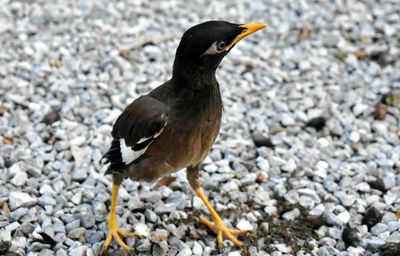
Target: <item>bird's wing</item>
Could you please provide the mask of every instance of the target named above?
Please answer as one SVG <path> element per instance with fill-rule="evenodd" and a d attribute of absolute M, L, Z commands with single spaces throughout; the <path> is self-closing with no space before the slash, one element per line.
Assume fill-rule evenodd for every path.
<path fill-rule="evenodd" d="M 121 114 L 114 125 L 112 133 L 113 139 L 110 149 L 104 156 L 110 164 L 106 173 L 106 174 L 118 172 L 124 169 L 130 164 L 140 157 L 147 149 L 150 145 L 162 132 L 167 124 L 168 116 L 168 110 L 167 105 L 162 102 L 147 95 L 139 98 L 126 107 L 126 108 Z"/>

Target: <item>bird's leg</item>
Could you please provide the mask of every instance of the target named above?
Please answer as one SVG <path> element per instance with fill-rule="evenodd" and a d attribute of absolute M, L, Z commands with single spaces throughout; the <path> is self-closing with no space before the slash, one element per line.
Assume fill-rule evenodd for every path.
<path fill-rule="evenodd" d="M 194 166 L 196 167 L 191 167 L 187 168 L 187 178 L 191 186 L 196 193 L 201 199 L 204 203 L 208 209 L 214 221 L 214 223 L 203 217 L 200 217 L 200 221 L 207 226 L 217 234 L 217 238 L 218 242 L 220 248 L 222 248 L 223 242 L 223 234 L 237 246 L 241 247 L 243 244 L 234 237 L 233 234 L 239 235 L 249 232 L 248 230 L 237 230 L 228 228 L 223 222 L 221 218 L 217 213 L 208 200 L 206 196 L 201 188 L 199 184 L 198 179 L 199 166 Z"/>
<path fill-rule="evenodd" d="M 221 218 L 214 209 L 208 200 L 203 191 L 199 186 L 198 188 L 194 189 L 196 193 L 201 199 L 209 210 L 214 222 L 212 222 L 205 218 L 201 216 L 200 217 L 200 221 L 207 226 L 217 234 L 217 238 L 220 248 L 222 247 L 223 243 L 223 239 L 222 234 L 223 234 L 236 245 L 240 247 L 244 244 L 241 242 L 234 237 L 233 234 L 238 234 L 236 235 L 244 234 L 248 232 L 248 230 L 237 230 L 228 228 L 223 222 Z"/>
<path fill-rule="evenodd" d="M 111 205 L 111 209 L 110 214 L 107 218 L 108 222 L 108 229 L 109 229 L 107 237 L 105 242 L 100 253 L 100 255 L 105 255 L 108 249 L 108 247 L 113 237 L 117 242 L 118 244 L 128 251 L 131 251 L 131 248 L 127 245 L 124 242 L 121 238 L 121 236 L 126 237 L 130 237 L 135 236 L 133 237 L 141 238 L 140 236 L 133 233 L 129 233 L 121 230 L 118 226 L 116 219 L 116 208 L 117 200 L 118 196 L 119 184 L 114 184 L 113 182 L 112 200 Z"/>

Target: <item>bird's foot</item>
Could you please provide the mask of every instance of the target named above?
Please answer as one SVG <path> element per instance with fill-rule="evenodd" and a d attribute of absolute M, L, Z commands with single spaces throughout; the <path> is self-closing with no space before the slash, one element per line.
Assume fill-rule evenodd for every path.
<path fill-rule="evenodd" d="M 214 217 L 214 222 L 212 222 L 205 218 L 200 216 L 200 222 L 201 222 L 207 226 L 217 234 L 217 238 L 219 247 L 220 250 L 223 246 L 223 234 L 236 245 L 242 248 L 243 244 L 232 235 L 238 235 L 245 234 L 252 231 L 248 230 L 237 230 L 228 228 L 223 222 L 221 218 L 218 216 Z"/>
<path fill-rule="evenodd" d="M 127 245 L 125 243 L 121 238 L 121 236 L 124 237 L 135 237 L 140 239 L 142 238 L 141 236 L 134 233 L 125 232 L 118 227 L 115 217 L 110 217 L 109 215 L 108 219 L 109 225 L 109 231 L 105 242 L 102 247 L 100 254 L 100 256 L 107 255 L 108 247 L 113 237 L 121 247 L 125 250 L 131 252 L 133 252 L 131 248 Z"/>

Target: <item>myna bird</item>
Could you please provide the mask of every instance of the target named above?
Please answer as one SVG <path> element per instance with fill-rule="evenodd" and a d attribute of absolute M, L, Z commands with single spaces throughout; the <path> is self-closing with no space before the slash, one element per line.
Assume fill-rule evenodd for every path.
<path fill-rule="evenodd" d="M 192 188 L 205 204 L 213 218 L 212 222 L 201 216 L 200 221 L 216 233 L 219 246 L 222 246 L 223 234 L 238 246 L 242 246 L 241 242 L 236 239 L 232 234 L 245 234 L 246 230 L 234 230 L 227 227 L 211 205 L 199 184 L 198 178 L 200 166 L 210 150 L 219 132 L 222 112 L 222 103 L 219 85 L 215 77 L 216 70 L 223 58 L 227 55 L 234 45 L 247 36 L 265 27 L 265 24 L 250 24 L 242 25 L 221 21 L 208 21 L 195 26 L 185 32 L 177 49 L 173 67 L 172 78 L 147 94 L 138 98 L 128 105 L 119 117 L 113 127 L 112 134 L 113 138 L 110 149 L 104 156 L 110 164 L 105 174 L 112 174 L 113 182 L 111 212 L 108 218 L 109 232 L 100 254 L 105 253 L 113 237 L 126 251 L 131 249 L 122 241 L 121 236 L 136 236 L 135 234 L 125 232 L 119 229 L 115 216 L 116 206 L 119 187 L 124 178 L 128 177 L 133 180 L 151 182 L 163 175 L 172 173 L 187 167 L 187 178 Z"/>

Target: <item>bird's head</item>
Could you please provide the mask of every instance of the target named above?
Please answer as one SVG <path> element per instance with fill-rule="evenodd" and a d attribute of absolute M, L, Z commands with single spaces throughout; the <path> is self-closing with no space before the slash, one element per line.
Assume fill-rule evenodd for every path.
<path fill-rule="evenodd" d="M 242 39 L 267 26 L 264 24 L 247 24 L 243 25 L 230 23 L 225 21 L 208 21 L 192 27 L 185 32 L 182 37 L 176 52 L 176 55 L 174 64 L 174 76 L 180 74 L 175 74 L 177 72 L 194 72 L 199 74 L 202 73 L 215 75 L 215 71 L 225 55 L 232 49 L 232 47 Z"/>

